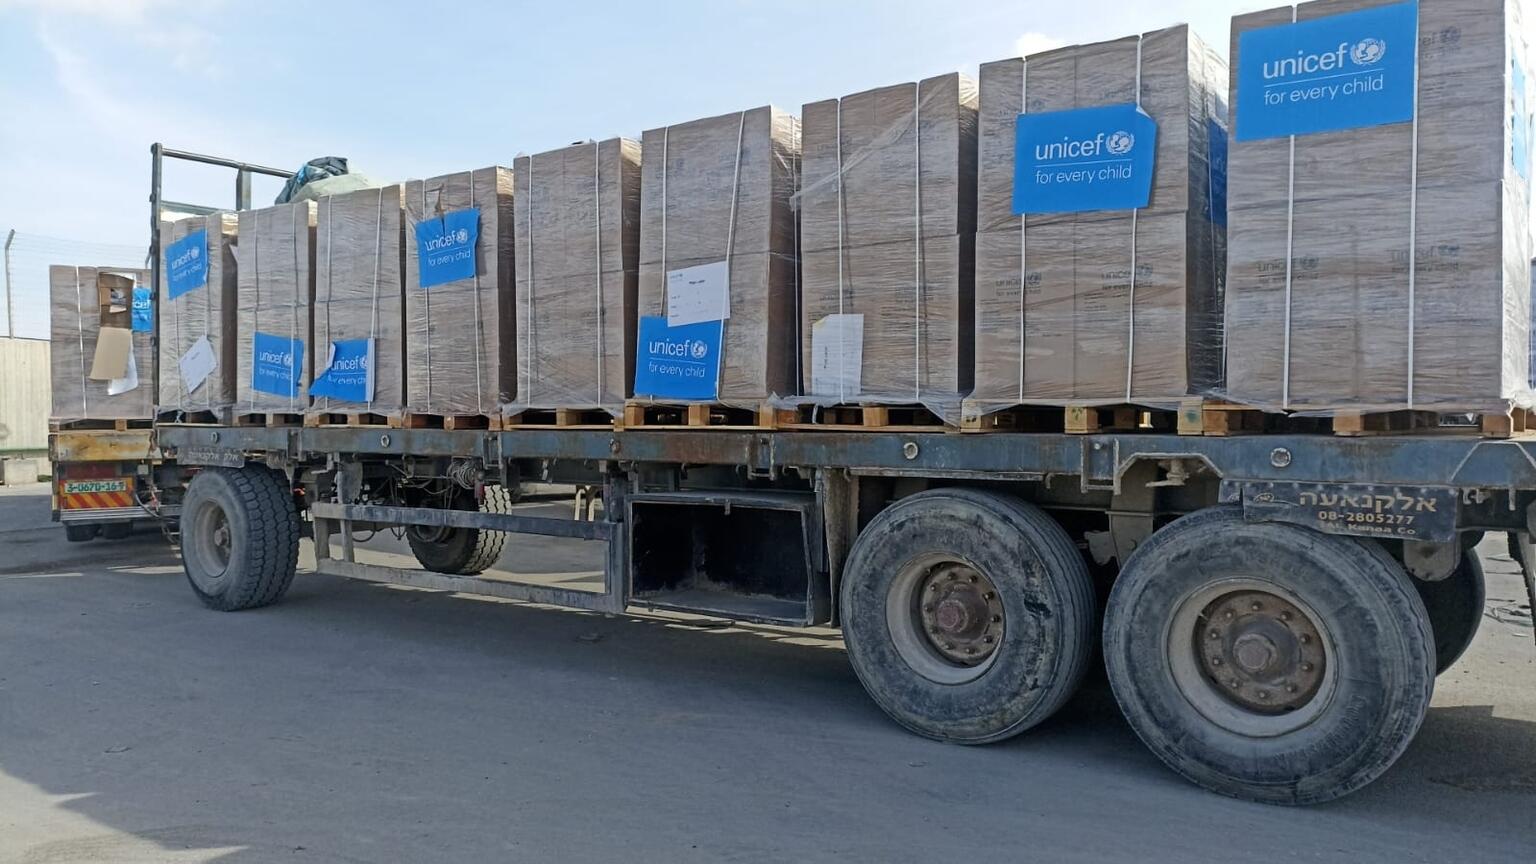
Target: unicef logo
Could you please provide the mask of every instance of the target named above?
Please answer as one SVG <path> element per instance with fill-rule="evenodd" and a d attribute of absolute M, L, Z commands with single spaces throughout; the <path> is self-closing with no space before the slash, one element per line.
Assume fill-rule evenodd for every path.
<path fill-rule="evenodd" d="M 702 340 L 694 340 L 689 350 L 692 357 L 697 360 L 703 359 L 708 354 L 708 345 Z"/>
<path fill-rule="evenodd" d="M 457 243 L 462 244 L 467 243 L 469 238 L 469 232 L 464 228 L 459 228 L 455 235 Z"/>
<path fill-rule="evenodd" d="M 193 247 L 189 249 L 189 253 L 192 259 L 195 260 L 200 257 L 200 249 L 194 245 Z"/>
<path fill-rule="evenodd" d="M 1375 38 L 1365 38 L 1353 46 L 1350 55 L 1355 64 L 1363 66 L 1374 65 L 1382 59 L 1386 50 L 1386 45 L 1383 40 Z"/>
<path fill-rule="evenodd" d="M 1106 142 L 1105 147 L 1110 154 L 1117 155 L 1123 155 L 1130 152 L 1133 148 L 1135 143 L 1135 136 L 1127 131 L 1121 130 L 1110 135 Z"/>

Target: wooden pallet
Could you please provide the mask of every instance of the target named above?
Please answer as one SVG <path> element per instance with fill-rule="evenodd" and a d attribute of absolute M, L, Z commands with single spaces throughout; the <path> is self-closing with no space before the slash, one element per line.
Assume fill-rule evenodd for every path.
<path fill-rule="evenodd" d="M 154 421 L 147 418 L 137 418 L 133 419 L 84 419 L 64 421 L 53 420 L 49 422 L 49 431 L 81 431 L 85 430 L 102 431 L 115 431 L 146 430 L 152 428 Z"/>
<path fill-rule="evenodd" d="M 306 413 L 303 422 L 304 426 L 313 428 L 328 427 L 367 427 L 400 428 L 403 422 L 402 415 L 395 413 L 361 412 L 357 413 L 337 412 Z"/>
<path fill-rule="evenodd" d="M 712 403 L 655 403 L 631 400 L 625 404 L 623 414 L 615 424 L 615 429 L 658 428 L 698 429 L 726 427 L 742 429 L 778 429 L 794 418 L 793 414 L 764 403 L 753 409 Z"/>
<path fill-rule="evenodd" d="M 405 412 L 400 416 L 400 427 L 407 429 L 442 429 L 447 431 L 464 430 L 481 430 L 500 431 L 503 427 L 502 417 L 498 415 L 452 415 Z"/>
<path fill-rule="evenodd" d="M 1137 432 L 1169 431 L 1177 426 L 1176 412 L 1131 405 L 1067 405 L 1063 406 L 1007 405 L 1000 408 L 994 405 L 968 401 L 962 412 L 961 430 L 967 432 L 1005 431 L 1041 433 L 1092 434 L 1114 431 Z"/>
<path fill-rule="evenodd" d="M 1413 434 L 1458 435 L 1479 435 L 1492 438 L 1506 438 L 1536 430 L 1536 414 L 1520 408 L 1503 413 L 1444 413 L 1420 410 L 1374 411 L 1336 411 L 1325 417 L 1267 412 L 1251 406 L 1210 399 L 1191 399 L 1181 405 L 1177 429 L 1181 435 L 1223 436 L 1266 433 L 1307 434 L 1330 434 L 1343 437 L 1364 437 Z"/>
<path fill-rule="evenodd" d="M 606 410 L 594 409 L 556 408 L 554 409 L 525 409 L 504 415 L 502 420 L 505 429 L 525 428 L 612 428 L 616 419 Z"/>
<path fill-rule="evenodd" d="M 849 404 L 828 406 L 805 405 L 784 412 L 786 422 L 780 422 L 780 428 L 808 431 L 906 431 L 939 432 L 950 431 L 956 428 L 945 423 L 944 419 L 930 409 L 916 405 L 896 405 Z"/>
<path fill-rule="evenodd" d="M 240 427 L 250 427 L 273 428 L 301 426 L 304 420 L 304 416 L 298 413 L 266 412 L 234 414 L 233 425 Z"/>

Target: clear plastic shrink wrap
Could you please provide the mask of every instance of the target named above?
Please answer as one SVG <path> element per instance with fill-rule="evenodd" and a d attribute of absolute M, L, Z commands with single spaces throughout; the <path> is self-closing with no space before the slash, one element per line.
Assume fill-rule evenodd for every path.
<path fill-rule="evenodd" d="M 303 413 L 307 407 L 313 347 L 311 320 L 314 289 L 314 236 L 316 205 L 312 200 L 238 212 L 238 225 L 240 265 L 237 274 L 236 320 L 237 362 L 235 412 L 240 413 Z"/>
<path fill-rule="evenodd" d="M 965 76 L 955 73 L 807 104 L 802 110 L 805 136 L 803 189 L 800 194 L 802 275 L 800 337 L 803 402 L 827 405 L 843 403 L 922 404 L 942 416 L 957 417 L 962 396 L 970 390 L 973 364 L 973 274 L 976 221 L 976 83 Z"/>
<path fill-rule="evenodd" d="M 501 406 L 513 400 L 515 388 L 515 307 L 513 293 L 513 180 L 510 168 L 492 167 L 407 182 L 405 190 L 406 237 L 407 411 L 418 414 L 487 416 L 500 414 Z"/>
<path fill-rule="evenodd" d="M 711 402 L 754 408 L 795 391 L 798 376 L 795 368 L 796 228 L 791 202 L 799 177 L 800 125 L 796 117 L 769 106 L 646 131 L 643 135 L 637 346 L 634 394 L 638 401 L 664 403 Z M 654 348 L 665 343 L 683 348 L 680 365 Z M 702 370 L 697 381 L 671 374 L 678 367 Z M 692 320 L 692 330 L 662 329 L 671 320 Z"/>
<path fill-rule="evenodd" d="M 514 159 L 517 346 L 517 397 L 507 410 L 572 408 L 605 410 L 618 415 L 631 389 L 635 350 L 640 214 L 640 143 L 617 137 Z"/>
<path fill-rule="evenodd" d="M 154 411 L 154 361 L 152 343 L 153 308 L 142 309 L 152 284 L 149 270 L 52 265 L 49 269 L 50 299 L 50 364 L 52 376 L 52 421 L 59 422 L 106 419 L 152 419 Z M 98 354 L 100 330 L 104 327 L 129 330 L 128 366 L 122 378 L 102 380 L 91 377 Z"/>
<path fill-rule="evenodd" d="M 1019 404 L 1135 404 L 1166 408 L 1219 382 L 1222 278 L 1225 252 L 1223 153 L 1226 147 L 1226 64 L 1183 25 L 1117 40 L 1062 48 L 982 65 L 980 72 L 980 126 L 976 276 L 976 367 L 974 392 L 964 412 L 972 417 Z M 1135 104 L 1157 124 L 1150 198 L 1144 208 L 1014 215 L 1016 121 L 1019 115 Z"/>
<path fill-rule="evenodd" d="M 1327 0 L 1237 16 L 1233 21 L 1233 95 L 1225 395 L 1234 402 L 1301 413 L 1410 409 L 1500 413 L 1515 405 L 1530 406 L 1530 133 L 1533 83 L 1526 68 L 1530 23 L 1515 0 L 1420 0 L 1415 21 L 1412 4 Z M 1352 127 L 1289 135 L 1260 128 L 1272 103 L 1245 102 L 1239 82 L 1262 63 L 1266 93 L 1278 100 L 1335 98 Z M 1265 29 L 1294 23 L 1325 29 L 1315 65 L 1344 70 L 1317 82 L 1286 64 L 1305 56 L 1306 44 L 1260 54 Z M 1400 88 L 1402 113 L 1367 126 L 1383 88 Z M 1361 15 L 1403 16 L 1404 37 L 1389 36 L 1376 18 L 1356 28 Z M 1328 116 L 1328 104 L 1309 109 L 1302 121 Z"/>
<path fill-rule="evenodd" d="M 235 381 L 237 364 L 236 315 L 237 271 L 236 265 L 237 215 L 231 211 L 160 223 L 160 260 L 161 276 L 155 311 L 158 317 L 159 349 L 158 413 L 213 412 L 217 419 L 226 420 L 236 398 Z"/>
<path fill-rule="evenodd" d="M 374 189 L 365 189 L 324 197 L 317 204 L 313 370 L 324 392 L 314 393 L 310 413 L 374 413 L 393 416 L 405 408 L 404 230 L 403 225 L 404 186 L 398 184 Z"/>

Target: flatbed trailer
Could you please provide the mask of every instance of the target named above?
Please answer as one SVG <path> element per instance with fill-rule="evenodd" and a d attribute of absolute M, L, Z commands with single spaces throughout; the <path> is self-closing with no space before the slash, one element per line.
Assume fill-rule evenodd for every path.
<path fill-rule="evenodd" d="M 1001 740 L 1038 724 L 1068 699 L 1101 649 L 1116 698 L 1139 737 L 1170 767 L 1209 790 L 1259 801 L 1304 804 L 1337 798 L 1374 780 L 1407 748 L 1427 710 L 1435 679 L 1469 644 L 1482 614 L 1482 572 L 1473 547 L 1484 532 L 1508 532 L 1529 562 L 1536 501 L 1536 437 L 1488 438 L 1462 430 L 1353 438 L 1319 434 L 1184 436 L 1154 430 L 1092 434 L 931 431 L 789 431 L 747 428 L 442 430 L 369 427 L 249 427 L 160 424 L 155 441 L 185 480 L 181 549 L 191 587 L 210 608 L 233 611 L 276 602 L 293 579 L 301 535 L 314 537 L 317 571 L 371 581 L 482 594 L 620 614 L 631 607 L 663 609 L 781 625 L 841 627 L 852 664 L 872 698 L 898 723 L 929 738 L 975 744 Z M 484 577 L 508 533 L 572 537 L 608 544 L 603 589 L 598 593 Z M 506 512 L 504 490 L 526 481 L 561 482 L 601 490 L 586 519 L 547 518 Z M 355 531 L 403 527 L 421 569 L 389 568 L 357 561 Z"/>

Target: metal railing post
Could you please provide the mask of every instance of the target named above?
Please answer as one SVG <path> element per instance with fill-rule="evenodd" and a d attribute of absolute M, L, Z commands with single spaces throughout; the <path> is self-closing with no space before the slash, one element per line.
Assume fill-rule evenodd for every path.
<path fill-rule="evenodd" d="M 15 229 L 10 229 L 5 242 L 3 255 L 4 261 L 4 273 L 6 292 L 6 336 L 14 339 L 14 305 L 13 301 L 14 293 L 11 263 L 11 250 L 16 234 Z"/>

